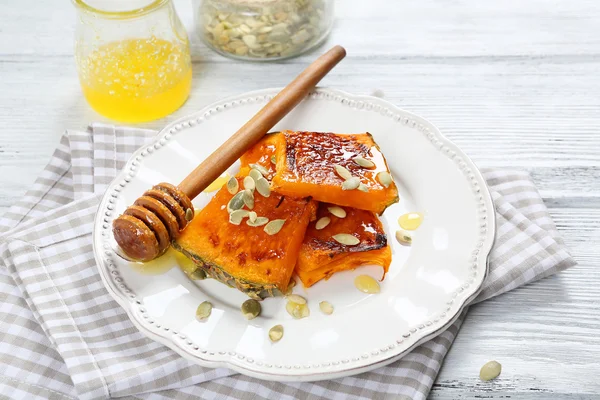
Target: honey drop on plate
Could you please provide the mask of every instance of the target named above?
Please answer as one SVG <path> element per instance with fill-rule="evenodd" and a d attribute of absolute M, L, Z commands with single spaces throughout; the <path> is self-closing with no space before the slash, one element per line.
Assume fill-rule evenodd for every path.
<path fill-rule="evenodd" d="M 217 191 L 228 181 L 230 177 L 228 173 L 224 173 L 224 174 L 213 181 L 203 192 L 205 193 L 209 193 Z"/>
<path fill-rule="evenodd" d="M 361 275 L 356 277 L 354 282 L 356 288 L 360 291 L 364 293 L 371 294 L 380 293 L 380 285 L 375 279 L 368 275 Z"/>
<path fill-rule="evenodd" d="M 411 212 L 401 215 L 398 219 L 398 223 L 400 227 L 406 230 L 416 230 L 421 224 L 423 220 L 423 214 L 415 212 Z"/>

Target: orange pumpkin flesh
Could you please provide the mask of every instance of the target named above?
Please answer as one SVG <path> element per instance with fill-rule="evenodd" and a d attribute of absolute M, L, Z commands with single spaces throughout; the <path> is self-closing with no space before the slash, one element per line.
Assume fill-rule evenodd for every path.
<path fill-rule="evenodd" d="M 317 221 L 323 217 L 328 217 L 332 220 L 324 229 L 317 230 L 314 223 L 310 224 L 305 234 L 296 266 L 295 271 L 302 281 L 305 287 L 309 287 L 322 279 L 327 279 L 333 274 L 340 271 L 354 269 L 359 266 L 367 264 L 383 266 L 384 274 L 388 271 L 391 260 L 391 250 L 387 243 L 387 239 L 381 223 L 378 218 L 373 212 L 350 208 L 344 208 L 347 214 L 345 218 L 339 218 L 331 214 L 327 209 L 332 205 L 323 203 L 318 206 Z M 342 233 L 352 234 L 360 240 L 359 244 L 351 246 L 338 243 L 332 236 Z"/>
<path fill-rule="evenodd" d="M 240 162 L 241 164 L 239 173 L 236 175 L 239 177 L 243 177 L 247 176 L 252 168 L 249 164 L 257 164 L 265 168 L 268 172 L 268 174 L 264 176 L 267 180 L 271 181 L 276 171 L 276 165 L 271 161 L 271 157 L 276 155 L 276 143 L 278 139 L 277 137 L 278 133 L 273 133 L 265 135 L 265 136 L 251 148 L 244 153 L 240 158 Z"/>
<path fill-rule="evenodd" d="M 398 201 L 398 192 L 394 182 L 387 189 L 377 180 L 377 174 L 382 171 L 389 172 L 385 158 L 369 133 L 342 135 L 344 134 L 284 131 L 273 136 L 273 140 L 277 155 L 277 171 L 273 179 L 273 190 L 285 195 L 300 198 L 310 196 L 319 201 L 371 211 L 381 214 L 390 205 Z M 335 165 L 340 165 L 346 168 L 368 188 L 368 192 L 357 190 L 342 190 L 344 179 L 335 172 Z M 376 163 L 373 168 L 363 168 L 352 160 L 357 155 Z"/>
<path fill-rule="evenodd" d="M 253 210 L 260 216 L 266 217 L 270 220 L 285 219 L 285 223 L 278 233 L 269 236 L 264 230 L 264 226 L 251 227 L 246 224 L 246 217 L 239 226 L 230 223 L 226 205 L 233 196 L 223 186 L 207 205 L 197 214 L 174 244 L 175 248 L 184 253 L 210 276 L 238 289 L 255 298 L 262 298 L 280 294 L 287 289 L 298 255 L 304 234 L 309 223 L 314 217 L 317 203 L 309 199 L 295 199 L 283 196 L 273 192 L 266 198 L 255 192 L 255 204 Z M 240 186 L 243 187 L 242 178 L 237 178 Z"/>

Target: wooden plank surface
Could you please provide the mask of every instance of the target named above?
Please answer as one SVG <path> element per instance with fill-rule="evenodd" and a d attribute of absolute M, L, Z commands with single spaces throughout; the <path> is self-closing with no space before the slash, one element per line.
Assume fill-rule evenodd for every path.
<path fill-rule="evenodd" d="M 337 0 L 335 28 L 325 47 L 336 42 L 346 46 L 349 56 L 322 84 L 355 93 L 369 94 L 376 90 L 383 91 L 385 98 L 432 121 L 481 167 L 521 169 L 531 173 L 559 228 L 579 265 L 561 274 L 473 306 L 431 392 L 431 399 L 504 398 L 527 399 L 600 399 L 600 175 L 600 2 L 588 0 L 555 1 L 537 0 L 506 0 L 501 2 L 424 0 L 420 2 Z M 105 120 L 90 110 L 81 95 L 72 56 L 72 47 L 75 13 L 69 2 L 5 1 L 0 8 L 0 213 L 21 197 L 44 166 L 64 129 L 84 128 L 88 122 Z M 314 53 L 281 63 L 263 64 L 233 62 L 211 52 L 193 38 L 194 83 L 191 99 L 172 116 L 143 126 L 157 129 L 171 121 L 225 96 L 284 84 L 314 57 Z M 492 358 L 504 364 L 501 378 L 485 384 L 477 378 L 480 366 Z M 191 32 L 191 4 L 186 0 L 176 1 L 177 9 Z"/>

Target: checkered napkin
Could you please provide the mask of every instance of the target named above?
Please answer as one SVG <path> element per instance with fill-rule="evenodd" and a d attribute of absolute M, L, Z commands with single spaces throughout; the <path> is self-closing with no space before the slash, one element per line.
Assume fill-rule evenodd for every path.
<path fill-rule="evenodd" d="M 127 396 L 136 399 L 189 398 L 292 399 L 300 398 L 357 399 L 424 399 L 432 386 L 444 358 L 459 330 L 464 313 L 445 333 L 419 347 L 399 361 L 373 371 L 350 377 L 314 383 L 273 383 L 243 376 L 226 369 L 210 369 L 193 365 L 164 346 L 145 337 L 132 325 L 123 309 L 113 300 L 104 287 L 94 261 L 91 236 L 94 217 L 100 198 L 111 180 L 124 165 L 132 152 L 153 138 L 154 131 L 93 124 L 86 132 L 68 131 L 63 137 L 49 164 L 22 201 L 12 207 L 0 221 L 0 346 L 0 397 L 15 399 L 92 399 Z M 497 238 L 490 260 L 490 273 L 477 300 L 481 301 L 575 265 L 529 176 L 525 173 L 493 170 L 483 172 L 491 190 L 497 213 Z"/>

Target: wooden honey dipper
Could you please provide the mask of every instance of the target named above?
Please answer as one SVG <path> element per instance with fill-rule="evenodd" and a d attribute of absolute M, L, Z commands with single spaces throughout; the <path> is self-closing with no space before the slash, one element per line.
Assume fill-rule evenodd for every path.
<path fill-rule="evenodd" d="M 163 254 L 168 248 L 172 240 L 177 239 L 181 232 L 194 217 L 194 209 L 191 201 L 228 168 L 249 148 L 261 138 L 299 103 L 333 67 L 345 57 L 346 51 L 342 46 L 335 46 L 312 63 L 269 102 L 252 118 L 215 151 L 202 162 L 177 186 L 167 183 L 160 183 L 147 191 L 139 198 L 121 215 L 113 221 L 113 236 L 124 254 L 132 260 L 149 261 Z"/>

